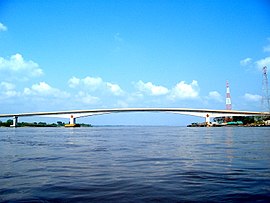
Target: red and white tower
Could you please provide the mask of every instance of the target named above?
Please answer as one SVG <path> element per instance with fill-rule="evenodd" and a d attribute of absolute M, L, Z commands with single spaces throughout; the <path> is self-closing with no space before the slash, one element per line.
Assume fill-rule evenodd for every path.
<path fill-rule="evenodd" d="M 227 80 L 226 83 L 226 110 L 231 110 L 232 109 L 231 98 L 229 84 Z"/>

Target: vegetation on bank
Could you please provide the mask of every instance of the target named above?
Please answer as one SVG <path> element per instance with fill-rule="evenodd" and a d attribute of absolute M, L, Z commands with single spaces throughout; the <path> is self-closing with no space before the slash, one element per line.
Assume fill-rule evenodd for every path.
<path fill-rule="evenodd" d="M 229 118 L 225 117 L 217 117 L 213 119 L 213 121 L 218 123 L 233 122 L 242 122 L 244 126 L 245 125 L 261 125 L 265 124 L 265 121 L 270 120 L 270 119 L 269 115 L 268 117 L 264 116 L 265 117 L 259 116 L 234 116 Z"/>
<path fill-rule="evenodd" d="M 205 122 L 201 123 L 192 123 L 189 125 L 186 126 L 189 127 L 204 127 L 209 126 L 213 127 L 230 126 L 248 126 L 253 127 L 270 126 L 270 117 L 268 116 L 269 117 L 263 116 L 265 117 L 259 116 L 234 116 L 232 117 L 216 117 L 212 120 L 214 121 L 209 123 L 211 124 Z"/>
<path fill-rule="evenodd" d="M 65 123 L 60 121 L 57 121 L 57 123 L 53 123 L 49 124 L 45 122 L 18 122 L 16 127 L 64 127 L 65 125 Z M 0 122 L 0 127 L 9 127 L 13 124 L 13 120 L 10 119 L 5 122 L 1 121 Z M 80 125 L 78 126 L 85 127 L 91 127 L 91 125 L 90 124 L 86 124 L 82 123 L 77 125 Z"/>

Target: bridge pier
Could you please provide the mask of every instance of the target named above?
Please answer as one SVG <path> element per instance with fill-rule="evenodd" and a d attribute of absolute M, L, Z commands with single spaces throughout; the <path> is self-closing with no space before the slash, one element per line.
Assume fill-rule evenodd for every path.
<path fill-rule="evenodd" d="M 206 114 L 205 118 L 205 122 L 207 126 L 210 126 L 210 118 L 209 114 Z"/>
<path fill-rule="evenodd" d="M 72 125 L 76 125 L 76 119 L 72 114 L 70 117 L 70 123 L 68 124 Z"/>
<path fill-rule="evenodd" d="M 76 124 L 76 117 L 75 117 L 72 115 L 70 115 L 70 119 L 69 124 L 66 124 L 65 127 L 78 127 L 81 125 Z"/>
<path fill-rule="evenodd" d="M 13 124 L 9 126 L 12 127 L 17 127 L 18 120 L 18 116 L 13 116 Z"/>

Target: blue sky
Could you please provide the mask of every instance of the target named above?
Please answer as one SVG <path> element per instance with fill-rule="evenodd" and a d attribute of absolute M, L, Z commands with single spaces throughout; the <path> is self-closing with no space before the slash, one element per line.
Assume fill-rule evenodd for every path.
<path fill-rule="evenodd" d="M 261 0 L 218 1 L 196 0 L 192 1 L 156 0 L 131 0 L 127 1 L 107 0 L 92 1 L 80 0 L 75 1 L 53 0 L 36 1 L 0 0 L 0 113 L 43 111 L 129 107 L 179 107 L 225 109 L 226 79 L 230 84 L 233 110 L 261 110 L 262 80 L 262 67 L 266 65 L 270 68 L 270 2 Z M 92 117 L 85 120 L 97 124 L 161 124 L 176 125 L 188 123 L 198 118 L 159 114 L 120 114 L 114 115 Z"/>

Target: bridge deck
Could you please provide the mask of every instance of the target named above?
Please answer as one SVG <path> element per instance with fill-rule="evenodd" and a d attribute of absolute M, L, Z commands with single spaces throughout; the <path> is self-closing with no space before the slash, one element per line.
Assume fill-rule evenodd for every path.
<path fill-rule="evenodd" d="M 85 114 L 90 113 L 94 114 L 107 113 L 111 113 L 132 112 L 156 112 L 187 113 L 197 113 L 214 114 L 233 115 L 231 114 L 240 115 L 248 115 L 259 116 L 263 115 L 266 116 L 270 116 L 270 113 L 268 112 L 245 111 L 229 110 L 223 110 L 203 109 L 181 108 L 116 108 L 112 109 L 102 109 L 80 110 L 61 111 L 41 112 L 22 113 L 6 114 L 0 114 L 0 117 L 14 117 L 14 116 L 18 117 L 37 116 L 56 115 L 63 114 L 61 115 L 68 114 Z"/>

